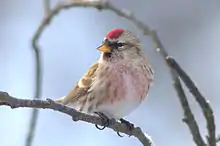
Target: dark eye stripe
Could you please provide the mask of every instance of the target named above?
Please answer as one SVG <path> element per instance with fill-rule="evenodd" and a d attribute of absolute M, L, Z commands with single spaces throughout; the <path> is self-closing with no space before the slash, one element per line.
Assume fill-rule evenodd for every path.
<path fill-rule="evenodd" d="M 125 43 L 117 43 L 117 47 L 121 47 L 125 45 Z"/>
<path fill-rule="evenodd" d="M 110 45 L 108 46 L 118 49 L 116 48 L 121 47 L 125 45 L 125 43 L 122 43 L 115 42 L 107 44 Z"/>

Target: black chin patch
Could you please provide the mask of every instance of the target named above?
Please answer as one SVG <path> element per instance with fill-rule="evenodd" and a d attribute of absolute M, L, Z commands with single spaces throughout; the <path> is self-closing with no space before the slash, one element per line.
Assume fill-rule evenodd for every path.
<path fill-rule="evenodd" d="M 110 52 L 107 53 L 106 51 L 104 54 L 105 59 L 106 58 L 111 58 L 112 57 L 112 53 Z"/>

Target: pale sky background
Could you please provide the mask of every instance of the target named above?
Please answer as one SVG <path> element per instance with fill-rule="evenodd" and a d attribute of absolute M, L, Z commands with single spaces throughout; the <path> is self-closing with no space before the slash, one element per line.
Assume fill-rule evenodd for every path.
<path fill-rule="evenodd" d="M 52 23 L 46 30 L 40 40 L 40 44 L 43 57 L 43 93 L 42 98 L 50 97 L 56 98 L 66 94 L 94 61 L 99 57 L 99 52 L 95 49 L 101 42 L 108 31 L 114 28 L 121 27 L 129 29 L 135 33 L 141 38 L 143 45 L 156 74 L 154 85 L 150 91 L 148 99 L 136 110 L 130 115 L 126 119 L 134 123 L 141 128 L 152 137 L 157 146 L 194 146 L 192 138 L 187 126 L 181 121 L 183 113 L 176 94 L 172 86 L 172 82 L 167 68 L 164 63 L 160 55 L 155 52 L 150 38 L 142 35 L 134 25 L 125 19 L 120 17 L 109 11 L 100 12 L 92 8 L 77 8 L 64 11 L 57 16 Z M 216 0 L 123 0 L 114 0 L 112 1 L 118 8 L 126 8 L 134 12 L 135 16 L 153 28 L 157 30 L 160 37 L 169 54 L 175 57 L 180 64 L 194 80 L 202 92 L 210 101 L 215 113 L 217 123 L 220 123 L 220 92 L 219 88 L 220 76 L 219 62 L 220 46 L 220 1 Z M 33 52 L 30 41 L 32 36 L 40 22 L 43 16 L 42 0 L 0 0 L 0 90 L 9 92 L 11 95 L 23 98 L 32 98 L 34 93 L 34 60 Z M 101 131 L 97 130 L 94 125 L 82 122 L 72 122 L 71 118 L 60 113 L 48 110 L 41 110 L 39 117 L 33 146 L 104 146 L 116 145 L 131 146 L 136 146 L 140 145 L 139 141 L 134 138 L 125 137 L 121 138 L 113 131 L 108 129 Z M 0 146 L 24 146 L 24 143 L 30 118 L 30 109 L 17 109 L 13 110 L 7 107 L 0 107 Z M 203 137 L 206 133 L 205 122 L 200 109 L 195 101 L 190 94 L 187 94 L 192 109 L 200 126 Z M 219 124 L 217 126 L 217 134 L 220 134 Z"/>

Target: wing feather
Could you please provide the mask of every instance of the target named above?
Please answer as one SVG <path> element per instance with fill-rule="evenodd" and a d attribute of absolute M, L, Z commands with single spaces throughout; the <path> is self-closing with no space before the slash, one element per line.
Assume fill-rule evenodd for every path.
<path fill-rule="evenodd" d="M 55 100 L 57 102 L 61 103 L 65 105 L 71 102 L 73 102 L 73 103 L 77 101 L 82 97 L 86 95 L 89 89 L 90 88 L 94 78 L 96 72 L 99 66 L 98 62 L 97 62 L 93 64 L 92 64 L 89 69 L 76 84 L 74 88 L 65 96 L 59 99 Z"/>

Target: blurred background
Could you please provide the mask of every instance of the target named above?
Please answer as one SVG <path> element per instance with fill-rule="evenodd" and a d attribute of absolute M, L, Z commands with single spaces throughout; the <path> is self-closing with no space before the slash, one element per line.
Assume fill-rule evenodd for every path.
<path fill-rule="evenodd" d="M 101 42 L 108 31 L 114 28 L 121 27 L 129 29 L 137 34 L 143 42 L 143 45 L 156 74 L 154 86 L 152 87 L 147 100 L 136 110 L 125 119 L 134 123 L 151 136 L 157 146 L 191 146 L 195 145 L 187 126 L 182 122 L 183 112 L 175 91 L 173 88 L 171 78 L 168 69 L 160 55 L 153 49 L 153 45 L 150 38 L 142 35 L 140 31 L 129 21 L 116 15 L 109 11 L 100 12 L 93 8 L 74 8 L 62 12 L 53 20 L 51 24 L 44 32 L 39 43 L 40 43 L 43 60 L 43 89 L 42 98 L 56 98 L 67 94 L 77 81 L 87 70 L 90 65 L 99 58 L 99 52 L 95 49 Z M 201 91 L 211 103 L 215 113 L 217 128 L 217 134 L 220 133 L 219 125 L 220 121 L 220 92 L 219 88 L 220 76 L 220 70 L 219 66 L 220 58 L 220 0 L 138 0 L 134 1 L 128 0 L 112 0 L 113 4 L 120 8 L 125 8 L 133 11 L 135 16 L 157 31 L 163 43 L 170 55 L 174 56 L 180 64 L 196 83 Z M 31 39 L 34 33 L 42 19 L 44 14 L 41 0 L 36 1 L 32 0 L 0 0 L 0 90 L 8 92 L 14 96 L 22 98 L 32 98 L 34 94 L 34 56 L 31 44 Z M 103 146 L 118 145 L 133 146 L 140 145 L 139 141 L 134 138 L 125 137 L 121 138 L 113 131 L 108 129 L 101 131 L 97 130 L 94 125 L 82 122 L 72 122 L 71 118 L 63 114 L 48 110 L 41 110 L 39 116 L 33 146 L 72 146 L 76 145 L 87 146 Z M 8 107 L 1 106 L 0 109 L 0 146 L 24 146 L 25 140 L 29 125 L 31 109 L 19 109 L 13 110 Z M 206 136 L 206 124 L 200 109 L 191 95 L 187 94 L 192 109 L 200 126 L 201 133 Z M 51 1 L 54 5 L 58 0 Z"/>

